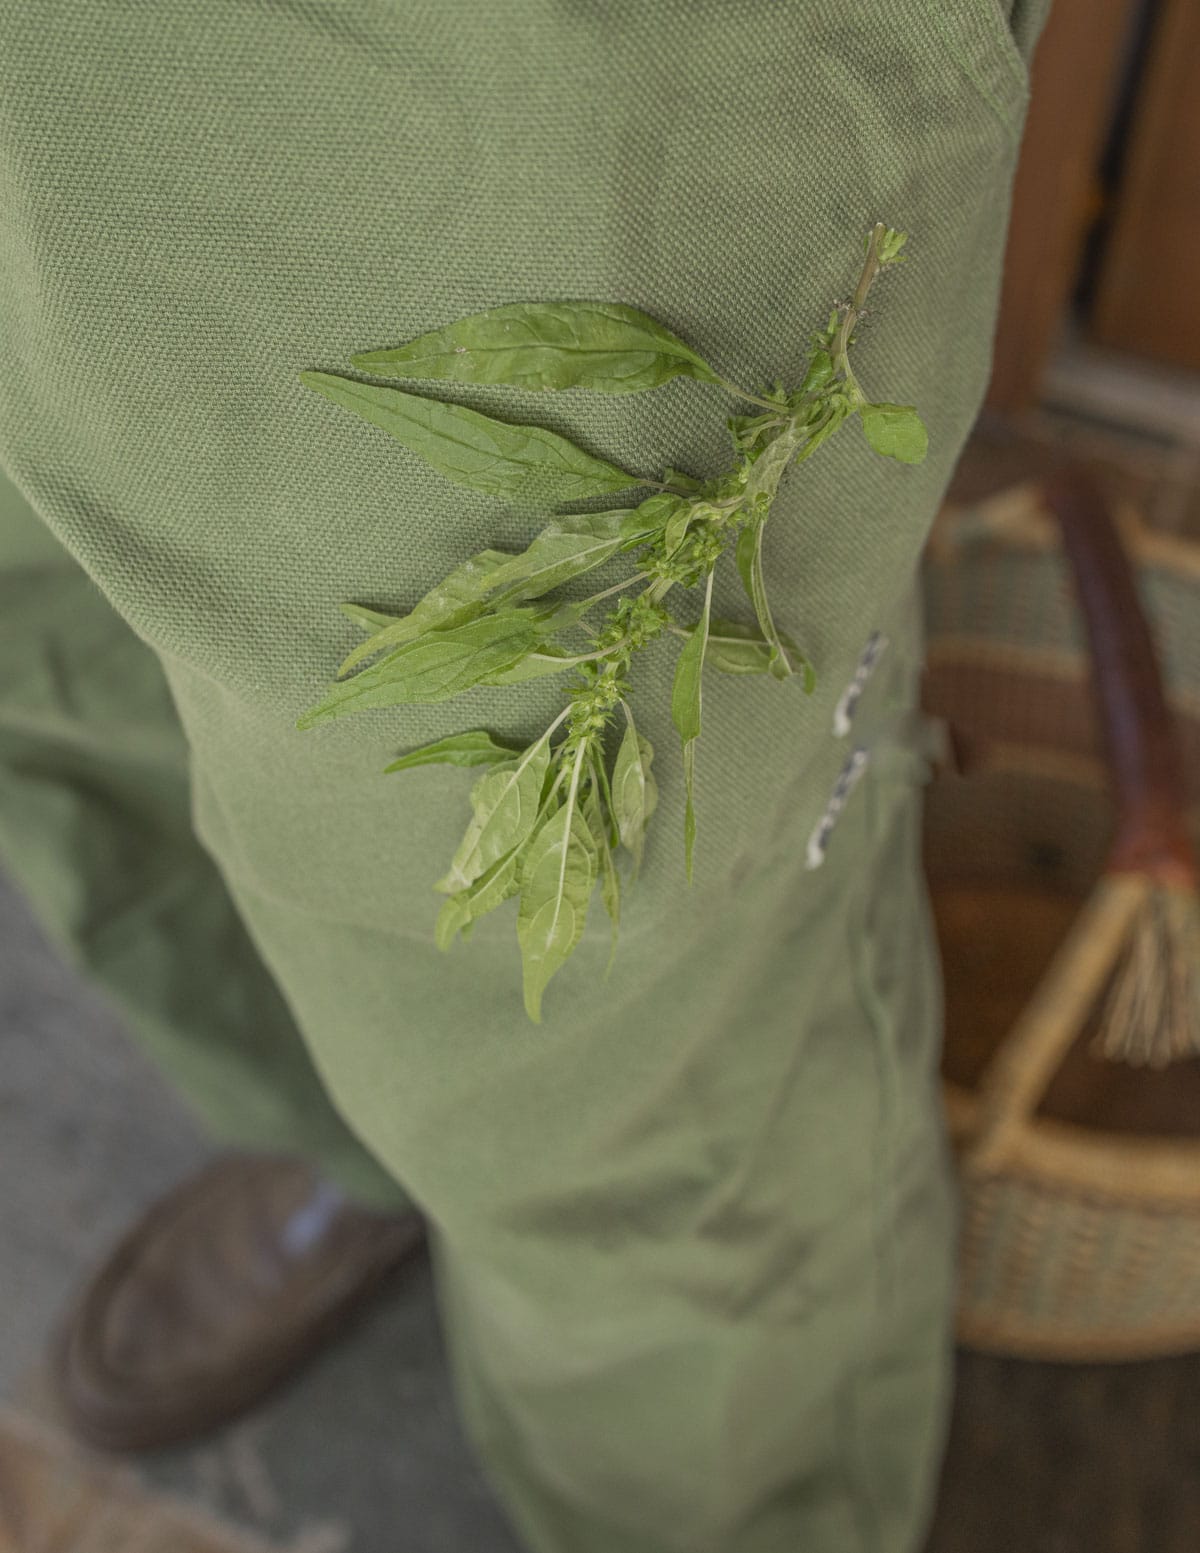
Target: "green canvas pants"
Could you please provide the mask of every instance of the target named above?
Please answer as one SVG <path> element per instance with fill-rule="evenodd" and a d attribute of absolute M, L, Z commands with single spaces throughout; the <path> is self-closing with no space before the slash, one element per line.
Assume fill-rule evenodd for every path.
<path fill-rule="evenodd" d="M 220 1137 L 304 1151 L 366 1201 L 415 1201 L 430 1221 L 440 1298 L 464 1420 L 499 1494 L 534 1553 L 909 1553 L 920 1545 L 942 1443 L 948 1396 L 955 1201 L 938 1103 L 939 982 L 918 860 L 922 762 L 913 738 L 893 734 L 850 793 L 819 869 L 804 856 L 851 745 L 832 714 L 872 631 L 889 638 L 859 715 L 915 701 L 921 651 L 915 579 L 919 550 L 986 383 L 1011 180 L 1042 0 L 231 0 L 0 0 L 0 652 L 0 855 L 58 938 L 120 1001 L 150 1050 Z M 337 601 L 403 610 L 472 551 L 524 546 L 545 516 L 452 486 L 378 430 L 334 410 L 296 379 L 492 304 L 557 297 L 622 301 L 649 311 L 739 382 L 795 381 L 811 333 L 853 284 L 862 237 L 877 218 L 909 232 L 912 264 L 889 275 L 861 329 L 855 367 L 868 392 L 919 405 L 931 433 L 926 464 L 905 469 L 871 456 L 854 426 L 786 478 L 765 542 L 776 614 L 817 665 L 814 696 L 765 680 L 709 676 L 698 768 L 695 886 L 683 883 L 681 764 L 668 710 L 672 652 L 656 649 L 634 680 L 639 723 L 656 745 L 661 802 L 608 981 L 608 926 L 597 911 L 535 1028 L 524 1016 L 510 906 L 446 957 L 433 944 L 437 879 L 464 826 L 470 774 L 441 768 L 381 776 L 396 752 L 470 726 L 529 739 L 562 703 L 555 679 L 295 731 L 355 636 Z M 471 390 L 454 396 L 502 418 L 536 421 L 653 478 L 669 465 L 708 479 L 729 462 L 723 391 L 678 379 L 646 395 Z M 736 577 L 720 575 L 714 609 L 742 616 Z"/>

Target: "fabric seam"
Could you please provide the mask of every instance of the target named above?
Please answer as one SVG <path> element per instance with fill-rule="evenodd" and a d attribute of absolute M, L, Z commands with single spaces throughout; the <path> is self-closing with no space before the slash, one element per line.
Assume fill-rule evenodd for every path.
<path fill-rule="evenodd" d="M 1016 104 L 1010 109 L 1001 102 L 965 51 L 960 50 L 957 39 L 948 26 L 937 5 L 929 8 L 929 14 L 942 38 L 947 53 L 970 80 L 981 97 L 1001 121 L 1012 141 L 1019 141 L 1030 90 L 1026 72 L 1020 68 L 1017 60 L 1002 49 L 1005 71 L 1017 91 Z M 996 21 L 1002 25 L 1002 19 L 997 15 Z"/>

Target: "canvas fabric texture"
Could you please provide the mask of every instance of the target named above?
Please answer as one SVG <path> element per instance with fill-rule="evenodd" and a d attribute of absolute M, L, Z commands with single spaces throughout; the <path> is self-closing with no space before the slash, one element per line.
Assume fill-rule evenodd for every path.
<path fill-rule="evenodd" d="M 51 929 L 127 1009 L 148 1047 L 223 1137 L 304 1150 L 365 1199 L 414 1202 L 430 1217 L 441 1306 L 465 1425 L 516 1527 L 533 1553 L 907 1553 L 923 1538 L 949 1404 L 955 1200 L 937 1088 L 941 995 L 919 857 L 922 763 L 911 734 L 881 747 L 846 804 L 822 868 L 805 868 L 805 846 L 849 752 L 832 712 L 873 629 L 890 637 L 859 716 L 915 703 L 922 645 L 915 579 L 920 549 L 985 387 L 1015 159 L 1043 4 L 987 0 L 525 0 L 342 0 L 0 3 L 0 698 L 0 851 Z M 296 377 L 508 300 L 600 299 L 643 307 L 742 384 L 797 380 L 810 334 L 854 284 L 863 235 L 878 218 L 910 232 L 911 262 L 883 277 L 861 330 L 855 368 L 869 393 L 919 406 L 931 433 L 928 461 L 908 469 L 874 457 L 853 424 L 786 479 L 766 534 L 767 575 L 777 617 L 816 663 L 818 689 L 708 675 L 697 764 L 695 885 L 684 883 L 682 770 L 668 705 L 673 655 L 664 643 L 634 675 L 638 724 L 654 743 L 661 801 L 608 980 L 609 926 L 596 905 L 578 953 L 548 989 L 543 1026 L 525 1019 L 511 905 L 446 957 L 433 944 L 437 879 L 465 826 L 471 774 L 436 768 L 383 777 L 395 753 L 467 727 L 529 739 L 562 705 L 553 679 L 296 730 L 355 637 L 338 601 L 402 610 L 474 550 L 524 546 L 546 514 L 468 492 L 302 386 Z M 537 422 L 652 478 L 669 465 L 708 478 L 729 463 L 726 394 L 679 379 L 650 393 L 620 396 L 465 388 L 448 396 L 504 418 Z M 713 609 L 746 619 L 736 574 L 724 568 Z"/>

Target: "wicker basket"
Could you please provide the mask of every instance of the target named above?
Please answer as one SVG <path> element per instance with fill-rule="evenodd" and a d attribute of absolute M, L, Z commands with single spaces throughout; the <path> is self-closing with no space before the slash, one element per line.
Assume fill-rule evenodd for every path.
<path fill-rule="evenodd" d="M 1070 1043 L 1038 1035 L 1047 1007 L 1058 997 L 1066 943 L 1073 945 L 1072 974 L 1078 974 L 1080 954 L 1115 929 L 1113 892 L 1099 885 L 1119 819 L 1091 688 L 1088 646 L 1057 526 L 1033 485 L 939 517 L 924 563 L 927 629 L 926 709 L 951 724 L 967 775 L 944 775 L 929 788 L 926 812 L 926 863 L 940 939 L 946 985 L 945 1100 L 963 1188 L 958 1335 L 969 1348 L 1044 1359 L 1117 1360 L 1200 1349 L 1200 1059 L 1152 1071 L 1103 1061 L 1089 1051 L 1095 1030 L 1085 1020 Z M 1196 835 L 1200 790 L 1200 548 L 1143 530 L 1130 510 L 1115 515 L 1155 632 L 1184 767 L 1190 828 Z"/>

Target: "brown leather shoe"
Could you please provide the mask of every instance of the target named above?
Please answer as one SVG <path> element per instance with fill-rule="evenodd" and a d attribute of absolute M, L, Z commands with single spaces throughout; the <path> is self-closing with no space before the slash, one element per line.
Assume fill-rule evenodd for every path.
<path fill-rule="evenodd" d="M 379 1214 L 350 1204 L 303 1162 L 289 1157 L 229 1154 L 155 1203 L 128 1232 L 80 1293 L 51 1346 L 51 1377 L 69 1428 L 86 1442 L 112 1451 L 150 1449 L 200 1435 L 252 1405 L 336 1334 L 340 1325 L 423 1240 L 423 1224 L 417 1213 Z"/>

